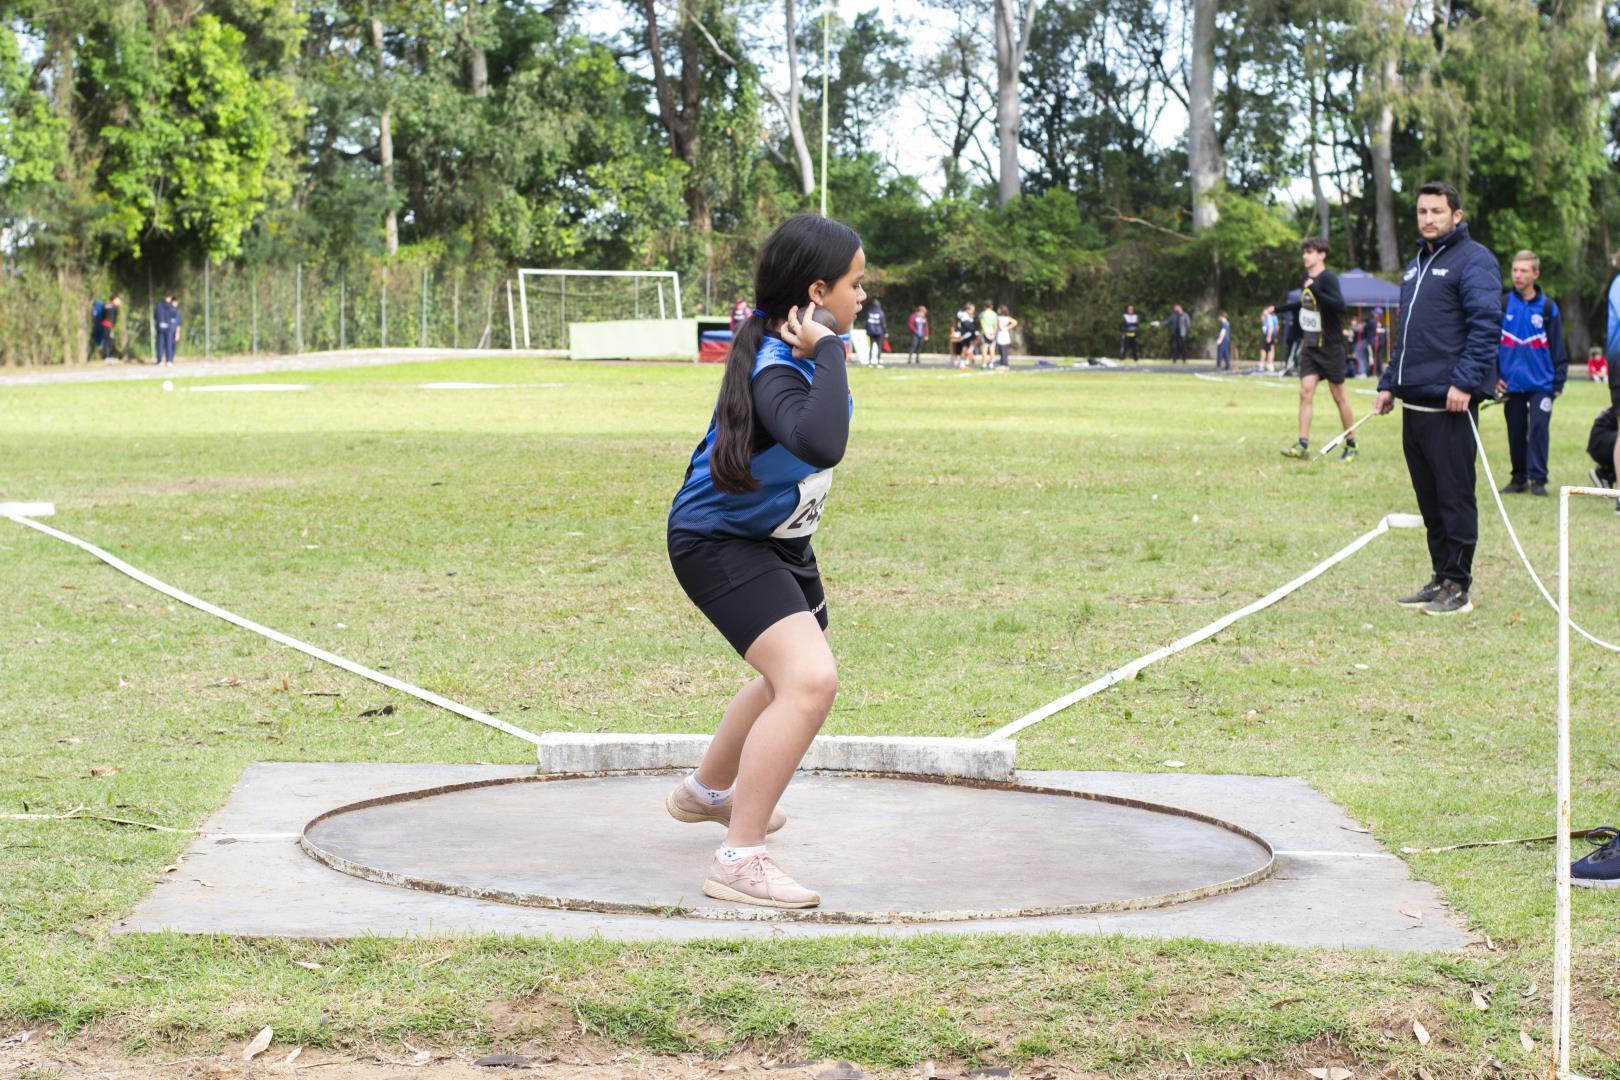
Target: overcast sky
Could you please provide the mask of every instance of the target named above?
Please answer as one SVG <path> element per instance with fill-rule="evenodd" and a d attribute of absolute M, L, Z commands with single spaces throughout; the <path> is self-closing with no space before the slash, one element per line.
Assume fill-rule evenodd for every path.
<path fill-rule="evenodd" d="M 886 123 L 874 125 L 873 149 L 900 172 L 917 178 L 929 192 L 937 194 L 943 183 L 941 161 L 945 148 L 926 127 L 921 90 L 913 87 L 905 93 Z M 851 22 L 861 12 L 877 9 L 886 24 L 903 32 L 910 39 L 913 68 L 920 67 L 949 38 L 952 15 L 916 0 L 833 0 L 835 16 Z M 778 90 L 785 90 L 787 83 L 781 9 L 779 0 L 756 0 L 759 49 L 752 56 Z M 593 36 L 605 37 L 625 31 L 628 21 L 623 0 L 588 0 L 580 21 Z M 1161 114 L 1151 137 L 1163 148 L 1184 139 L 1187 117 L 1179 101 L 1172 98 Z M 1312 199 L 1309 177 L 1300 177 L 1286 190 L 1276 193 L 1286 202 L 1303 205 Z M 994 154 L 993 108 L 979 132 L 979 142 L 986 153 Z M 819 17 L 823 9 L 819 3 L 802 1 L 798 15 L 801 25 Z M 767 100 L 767 116 L 773 123 L 780 120 L 779 111 Z M 989 59 L 991 48 L 986 0 L 986 54 Z M 801 63 L 819 67 L 819 56 L 801 58 Z M 659 8 L 672 17 L 671 3 L 663 0 Z M 1329 183 L 1329 198 L 1338 196 Z M 819 155 L 819 147 L 812 147 L 812 155 Z M 985 75 L 993 80 L 992 66 Z"/>

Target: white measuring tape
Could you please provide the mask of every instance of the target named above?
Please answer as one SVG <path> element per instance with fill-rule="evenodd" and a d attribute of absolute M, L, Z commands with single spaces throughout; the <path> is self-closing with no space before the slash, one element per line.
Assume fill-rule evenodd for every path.
<path fill-rule="evenodd" d="M 539 736 L 495 717 L 291 637 L 223 609 L 154 578 L 98 547 L 71 535 L 43 524 L 17 511 L 31 508 L 29 504 L 0 504 L 0 516 L 82 549 L 135 580 L 182 603 L 379 684 L 389 687 L 469 719 L 538 745 L 542 742 Z M 30 504 L 42 509 L 47 504 Z"/>

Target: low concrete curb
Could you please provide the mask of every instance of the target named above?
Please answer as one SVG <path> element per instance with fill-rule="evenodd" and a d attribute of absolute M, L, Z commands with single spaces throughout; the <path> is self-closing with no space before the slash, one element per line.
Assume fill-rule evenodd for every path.
<path fill-rule="evenodd" d="M 1016 741 L 942 737 L 909 737 L 818 736 L 803 761 L 803 769 L 817 771 L 882 772 L 1004 781 L 1014 779 Z M 711 736 L 682 734 L 560 733 L 542 733 L 538 749 L 539 773 L 590 773 L 696 767 L 709 744 Z"/>

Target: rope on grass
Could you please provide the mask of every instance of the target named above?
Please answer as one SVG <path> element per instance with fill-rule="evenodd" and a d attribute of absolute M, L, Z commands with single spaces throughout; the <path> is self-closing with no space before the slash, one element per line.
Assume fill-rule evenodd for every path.
<path fill-rule="evenodd" d="M 1391 528 L 1414 528 L 1423 524 L 1417 515 L 1393 513 L 1382 518 L 1377 526 L 1299 576 L 1248 605 L 1230 613 L 1166 646 L 1140 657 L 1008 724 L 985 737 L 986 741 L 1004 739 L 1116 684 L 1133 678 L 1148 666 L 1197 644 L 1224 630 L 1240 619 L 1272 605 L 1349 557 Z"/>
<path fill-rule="evenodd" d="M 461 716 L 538 745 L 542 742 L 539 736 L 488 714 L 362 665 L 237 615 L 158 580 L 95 545 L 29 518 L 12 512 L 0 512 L 0 516 L 82 549 L 129 577 L 180 602 L 286 646 L 377 683 L 399 691 Z"/>
<path fill-rule="evenodd" d="M 197 834 L 201 829 L 171 827 L 149 822 L 85 813 L 85 807 L 81 806 L 62 814 L 15 813 L 0 815 L 5 820 L 34 821 L 51 821 L 86 820 L 138 827 L 160 832 L 182 834 Z"/>

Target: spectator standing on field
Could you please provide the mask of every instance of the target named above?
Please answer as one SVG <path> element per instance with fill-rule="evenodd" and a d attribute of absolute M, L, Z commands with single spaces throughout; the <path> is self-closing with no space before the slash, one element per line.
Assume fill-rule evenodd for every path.
<path fill-rule="evenodd" d="M 1186 363 L 1188 358 L 1188 342 L 1190 334 L 1190 317 L 1181 304 L 1176 304 L 1167 320 L 1169 335 L 1169 349 L 1172 362 L 1178 361 Z"/>
<path fill-rule="evenodd" d="M 954 334 L 956 349 L 958 354 L 956 366 L 960 368 L 971 367 L 974 359 L 974 346 L 977 330 L 977 322 L 975 316 L 975 306 L 970 302 L 957 312 Z"/>
<path fill-rule="evenodd" d="M 1262 311 L 1261 326 L 1261 346 L 1257 370 L 1264 372 L 1274 371 L 1275 352 L 1280 330 L 1280 321 L 1277 316 L 1275 306 L 1268 306 Z"/>
<path fill-rule="evenodd" d="M 1120 351 L 1120 362 L 1124 361 L 1127 351 L 1131 354 L 1132 362 L 1140 361 L 1138 338 L 1140 327 L 1140 318 L 1133 305 L 1128 304 L 1122 316 Z"/>
<path fill-rule="evenodd" d="M 1511 264 L 1512 290 L 1504 294 L 1498 362 L 1497 393 L 1507 395 L 1504 404 L 1512 471 L 1509 482 L 1501 488 L 1502 493 L 1529 493 L 1536 496 L 1547 497 L 1548 455 L 1553 401 L 1563 393 L 1568 365 L 1559 308 L 1537 285 L 1540 273 L 1539 259 L 1533 251 L 1521 250 L 1514 255 Z"/>
<path fill-rule="evenodd" d="M 929 333 L 928 315 L 926 306 L 919 305 L 908 319 L 908 328 L 912 335 L 912 340 L 907 359 L 908 364 L 920 364 L 920 355 Z"/>
<path fill-rule="evenodd" d="M 1478 536 L 1474 426 L 1480 401 L 1494 395 L 1501 328 L 1501 270 L 1493 253 L 1470 237 L 1458 191 L 1446 182 L 1427 182 L 1417 190 L 1418 251 L 1405 270 L 1401 292 L 1402 329 L 1394 356 L 1380 380 L 1374 410 L 1382 415 L 1392 411 L 1397 396 L 1403 401 L 1402 435 L 1405 458 L 1426 529 L 1433 575 L 1429 584 L 1396 602 L 1431 615 L 1455 615 L 1471 611 L 1472 562 Z"/>
<path fill-rule="evenodd" d="M 741 297 L 737 297 L 734 301 L 730 316 L 730 330 L 734 335 L 741 324 L 751 317 L 752 311 L 751 305 Z"/>
<path fill-rule="evenodd" d="M 99 337 L 100 352 L 104 362 L 111 362 L 115 346 L 115 332 L 121 310 L 121 295 L 115 294 L 101 309 L 96 318 L 96 329 L 100 333 L 93 335 L 93 341 Z"/>
<path fill-rule="evenodd" d="M 880 301 L 873 299 L 867 309 L 865 326 L 868 340 L 868 348 L 864 362 L 866 366 L 882 366 L 882 348 L 887 332 L 886 316 Z"/>
<path fill-rule="evenodd" d="M 165 294 L 163 298 L 154 308 L 153 318 L 156 335 L 157 363 L 173 365 L 177 341 L 181 323 L 180 310 L 172 294 Z"/>
<path fill-rule="evenodd" d="M 1216 370 L 1231 370 L 1231 325 L 1225 312 L 1221 312 L 1219 318 L 1219 327 L 1216 345 Z"/>
<path fill-rule="evenodd" d="M 1011 316 L 1006 306 L 1002 305 L 998 309 L 997 314 L 998 318 L 995 342 L 999 358 L 999 365 L 1004 368 L 1010 370 L 1010 349 L 1012 332 L 1018 325 L 1018 320 Z"/>
<path fill-rule="evenodd" d="M 997 340 L 999 324 L 999 316 L 992 302 L 987 300 L 980 310 L 979 323 L 979 336 L 982 366 L 987 370 L 995 365 L 995 345 Z"/>

